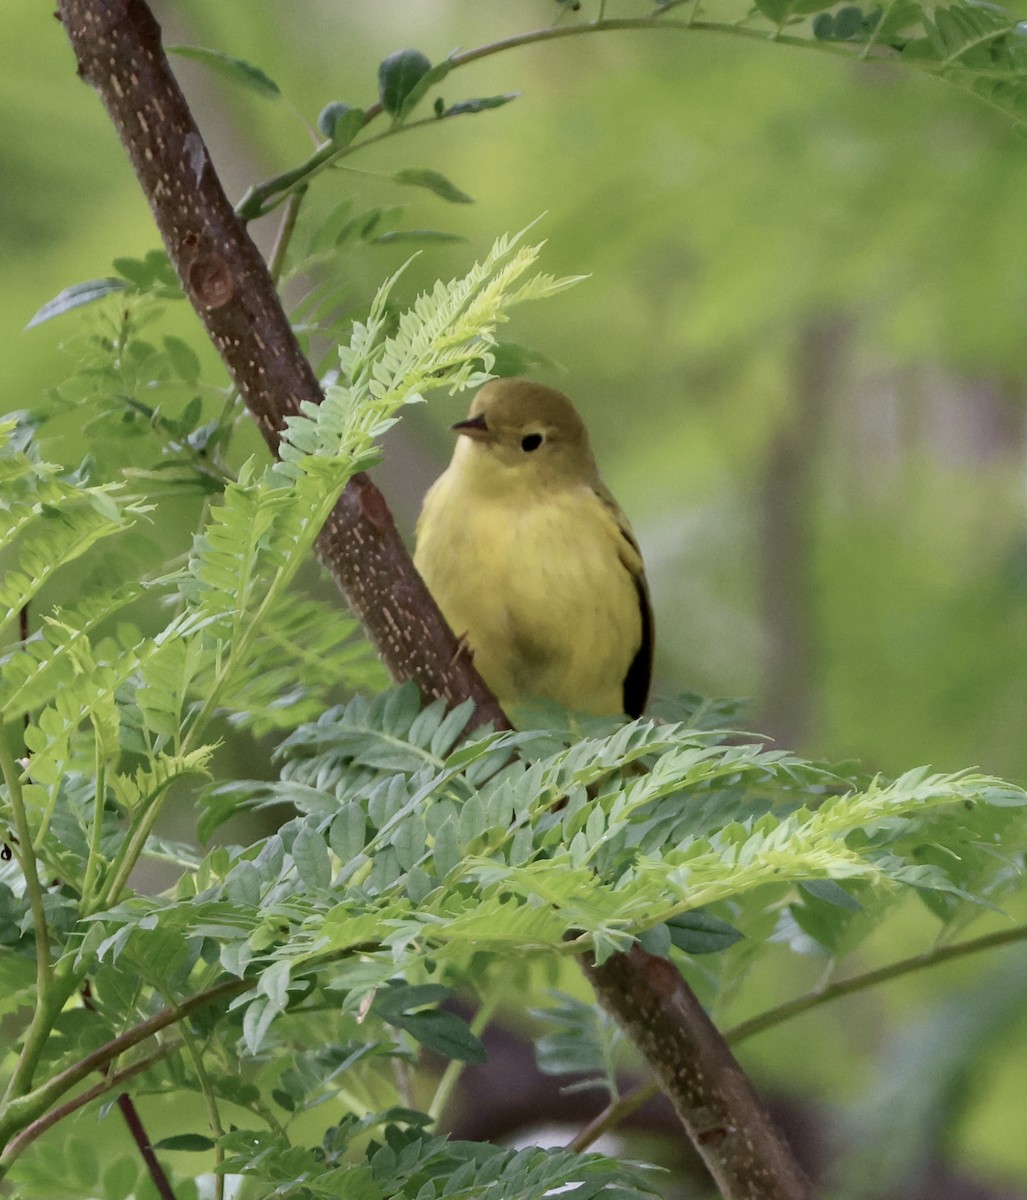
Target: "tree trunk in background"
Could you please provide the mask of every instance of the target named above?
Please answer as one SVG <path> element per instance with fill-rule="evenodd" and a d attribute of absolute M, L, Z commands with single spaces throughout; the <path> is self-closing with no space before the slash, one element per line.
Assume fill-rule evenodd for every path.
<path fill-rule="evenodd" d="M 758 492 L 758 519 L 763 622 L 766 637 L 764 707 L 759 726 L 783 745 L 802 752 L 814 736 L 818 685 L 816 615 L 813 566 L 816 482 L 822 442 L 832 397 L 837 390 L 850 324 L 840 317 L 811 317 L 798 336 L 794 357 L 795 396 L 791 415 L 772 440 Z"/>

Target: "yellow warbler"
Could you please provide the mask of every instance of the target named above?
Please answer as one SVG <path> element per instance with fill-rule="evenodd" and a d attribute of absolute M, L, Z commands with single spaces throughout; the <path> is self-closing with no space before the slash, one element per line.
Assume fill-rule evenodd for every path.
<path fill-rule="evenodd" d="M 418 525 L 414 561 L 455 634 L 464 637 L 473 652 L 475 665 L 504 707 L 533 699 L 550 699 L 582 712 L 639 715 L 645 704 L 651 676 L 653 620 L 641 555 L 627 520 L 599 476 L 584 423 L 566 395 L 521 377 L 489 381 L 475 396 L 468 417 L 452 426 L 459 436 L 450 465 L 427 493 Z"/>

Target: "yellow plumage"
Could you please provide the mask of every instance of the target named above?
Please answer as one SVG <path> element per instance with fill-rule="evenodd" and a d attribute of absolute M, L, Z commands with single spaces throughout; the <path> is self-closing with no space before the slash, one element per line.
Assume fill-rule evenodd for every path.
<path fill-rule="evenodd" d="M 563 393 L 523 379 L 492 380 L 475 396 L 468 419 L 453 426 L 460 433 L 451 464 L 426 495 L 418 526 L 415 562 L 453 631 L 468 640 L 477 669 L 505 707 L 530 699 L 553 699 L 569 708 L 596 713 L 641 713 L 648 692 L 652 646 L 652 620 L 641 557 L 626 518 L 600 479 L 583 422 Z"/>

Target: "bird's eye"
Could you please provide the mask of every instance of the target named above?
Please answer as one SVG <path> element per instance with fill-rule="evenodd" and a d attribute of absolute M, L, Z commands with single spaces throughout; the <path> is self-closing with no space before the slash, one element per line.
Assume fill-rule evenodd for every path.
<path fill-rule="evenodd" d="M 543 436 L 538 433 L 532 433 L 523 437 L 521 441 L 521 447 L 526 452 L 531 452 L 539 448 L 543 441 Z"/>

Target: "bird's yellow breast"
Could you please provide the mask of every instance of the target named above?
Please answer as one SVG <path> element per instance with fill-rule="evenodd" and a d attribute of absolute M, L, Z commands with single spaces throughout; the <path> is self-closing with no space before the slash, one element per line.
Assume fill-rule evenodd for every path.
<path fill-rule="evenodd" d="M 643 638 L 639 591 L 625 558 L 626 541 L 613 511 L 588 484 L 538 491 L 515 483 L 481 488 L 472 473 L 449 468 L 428 493 L 419 523 L 415 562 L 455 634 L 468 638 L 479 671 L 504 706 L 535 698 L 552 699 L 568 707 L 600 714 L 623 711 L 623 683 Z"/>

